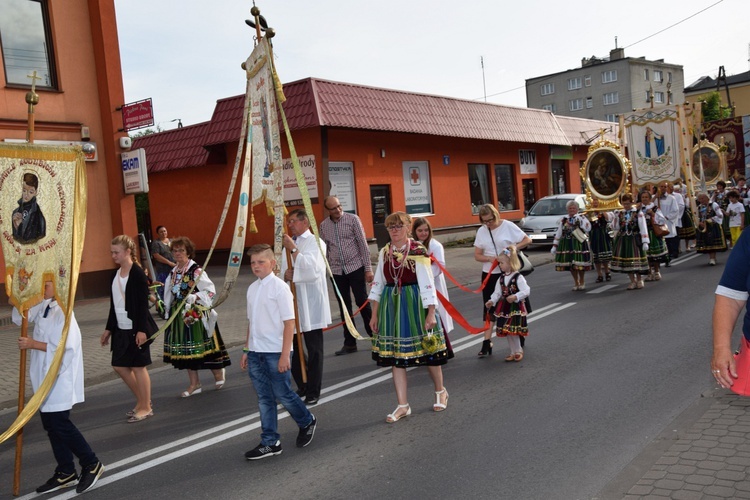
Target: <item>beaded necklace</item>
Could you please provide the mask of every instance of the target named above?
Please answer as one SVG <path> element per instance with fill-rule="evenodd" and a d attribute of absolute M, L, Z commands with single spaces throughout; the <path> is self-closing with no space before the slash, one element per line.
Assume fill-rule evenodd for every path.
<path fill-rule="evenodd" d="M 401 280 L 409 253 L 411 244 L 411 240 L 407 239 L 406 244 L 401 248 L 394 250 L 393 244 L 389 244 L 389 250 L 388 259 L 391 272 L 396 288 L 395 289 L 394 294 L 398 294 L 401 287 Z M 402 256 L 400 263 L 395 262 Z"/>

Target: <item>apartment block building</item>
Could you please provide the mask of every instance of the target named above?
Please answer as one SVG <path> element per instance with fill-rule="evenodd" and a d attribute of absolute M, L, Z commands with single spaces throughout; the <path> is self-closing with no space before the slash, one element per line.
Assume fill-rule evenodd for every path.
<path fill-rule="evenodd" d="M 557 115 L 616 122 L 619 114 L 635 109 L 650 107 L 652 99 L 655 106 L 670 103 L 675 104 L 684 102 L 684 81 L 683 66 L 665 63 L 663 59 L 651 61 L 641 57 L 637 58 L 625 57 L 623 48 L 615 48 L 606 58 L 583 58 L 579 68 L 532 78 L 526 80 L 527 107 L 551 111 Z"/>

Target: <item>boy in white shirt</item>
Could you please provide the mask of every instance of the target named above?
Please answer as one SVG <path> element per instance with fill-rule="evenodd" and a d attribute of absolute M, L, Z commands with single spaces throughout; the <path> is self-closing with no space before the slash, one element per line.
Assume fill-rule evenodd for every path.
<path fill-rule="evenodd" d="M 54 298 L 54 285 L 48 280 L 45 284 L 44 300 L 28 310 L 28 321 L 35 324 L 32 337 L 18 337 L 18 347 L 22 350 L 30 350 L 30 376 L 33 389 L 36 393 L 47 374 L 57 349 L 62 347 L 65 352 L 54 384 L 40 408 L 40 415 L 44 429 L 47 433 L 57 464 L 54 475 L 47 482 L 36 489 L 37 493 L 47 493 L 74 486 L 79 494 L 92 488 L 104 471 L 104 467 L 83 436 L 70 419 L 70 411 L 73 405 L 84 401 L 84 377 L 80 330 L 74 316 L 72 317 L 65 346 L 59 346 L 65 321 L 65 313 L 59 306 Z M 12 321 L 21 326 L 22 316 L 15 307 L 12 312 Z M 76 472 L 74 456 L 78 458 L 81 468 L 80 478 Z"/>
<path fill-rule="evenodd" d="M 241 369 L 247 369 L 257 394 L 261 421 L 261 444 L 244 454 L 247 460 L 255 460 L 280 454 L 282 450 L 278 431 L 277 400 L 281 403 L 300 428 L 296 443 L 297 447 L 305 447 L 312 441 L 317 421 L 301 399 L 291 388 L 291 358 L 295 321 L 293 297 L 289 287 L 285 282 L 273 274 L 276 263 L 272 249 L 267 243 L 251 246 L 247 253 L 250 258 L 252 271 L 258 279 L 249 286 L 247 292 L 247 316 L 249 321 L 248 338 L 241 360 Z"/>
<path fill-rule="evenodd" d="M 742 232 L 742 222 L 745 209 L 743 204 L 740 200 L 740 196 L 739 192 L 733 190 L 728 193 L 728 197 L 730 201 L 729 205 L 727 207 L 727 213 L 729 216 L 729 226 L 731 235 L 732 247 L 735 244 Z"/>

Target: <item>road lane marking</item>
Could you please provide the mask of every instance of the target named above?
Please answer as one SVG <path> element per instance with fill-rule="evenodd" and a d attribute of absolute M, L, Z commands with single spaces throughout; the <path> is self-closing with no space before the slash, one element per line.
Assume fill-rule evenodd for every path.
<path fill-rule="evenodd" d="M 195 452 L 260 428 L 259 411 L 248 415 L 213 427 L 189 436 L 106 465 L 106 471 L 113 471 L 175 448 L 179 449 L 113 474 L 105 474 L 97 483 L 97 487 L 104 486 Z M 380 383 L 390 381 L 391 375 L 389 368 L 380 368 L 322 390 L 323 394 L 343 387 L 350 386 L 335 393 L 320 398 L 318 406 L 355 393 Z M 529 316 L 528 323 L 532 322 L 568 308 L 577 304 L 573 302 L 564 304 L 554 303 L 534 311 Z M 452 345 L 461 345 L 453 351 L 458 352 L 482 341 L 484 337 L 477 335 L 469 335 L 458 340 Z M 284 410 L 282 406 L 278 405 L 280 412 L 277 416 L 279 420 L 289 417 L 289 413 Z M 54 497 L 58 499 L 74 498 L 77 494 L 73 491 Z M 40 496 L 34 492 L 19 498 L 23 500 L 28 500 Z M 183 448 L 183 446 L 202 437 L 206 439 Z M 223 434 L 211 436 L 219 432 L 239 426 Z M 418 367 L 411 367 L 406 370 L 411 371 Z M 363 381 L 352 386 L 355 381 Z"/>
<path fill-rule="evenodd" d="M 700 256 L 705 254 L 701 254 L 695 253 L 692 255 L 680 258 L 677 260 L 671 262 L 669 266 L 674 266 L 687 262 Z"/>
<path fill-rule="evenodd" d="M 609 285 L 605 285 L 591 290 L 586 293 L 588 294 L 597 294 L 615 288 L 616 288 L 620 285 L 615 284 L 611 284 Z"/>

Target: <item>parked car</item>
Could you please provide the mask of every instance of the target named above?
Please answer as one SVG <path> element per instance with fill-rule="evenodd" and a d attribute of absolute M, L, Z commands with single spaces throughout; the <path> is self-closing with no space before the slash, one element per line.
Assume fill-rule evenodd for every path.
<path fill-rule="evenodd" d="M 574 194 L 569 193 L 547 196 L 537 201 L 531 208 L 519 223 L 520 228 L 531 238 L 533 244 L 552 244 L 561 218 L 567 215 L 566 204 L 571 200 L 575 200 L 582 211 L 585 207 L 585 196 L 581 194 Z"/>

